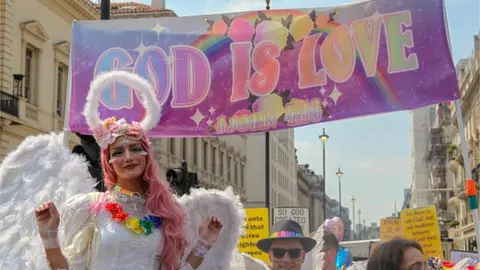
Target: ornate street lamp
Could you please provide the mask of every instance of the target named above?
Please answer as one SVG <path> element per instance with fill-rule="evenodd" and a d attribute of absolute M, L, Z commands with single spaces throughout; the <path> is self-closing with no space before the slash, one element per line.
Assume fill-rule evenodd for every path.
<path fill-rule="evenodd" d="M 323 132 L 319 137 L 319 138 L 323 145 L 323 185 L 322 189 L 323 197 L 323 221 L 327 220 L 326 219 L 326 154 L 325 156 L 326 150 L 325 151 L 326 145 L 327 140 L 328 142 L 329 137 L 325 132 L 325 128 L 323 128 Z"/>
<path fill-rule="evenodd" d="M 339 215 L 340 219 L 342 219 L 341 202 L 341 177 L 343 176 L 343 172 L 339 169 L 341 168 L 339 166 L 337 173 L 336 171 L 337 178 L 338 176 L 339 188 Z"/>

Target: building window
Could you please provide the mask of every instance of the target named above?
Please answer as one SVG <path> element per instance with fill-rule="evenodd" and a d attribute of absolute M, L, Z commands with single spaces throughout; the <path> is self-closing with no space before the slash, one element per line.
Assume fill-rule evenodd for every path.
<path fill-rule="evenodd" d="M 35 76 L 38 74 L 35 74 L 35 70 L 37 55 L 38 50 L 33 47 L 29 45 L 28 44 L 25 50 L 25 64 L 24 87 L 24 97 L 26 98 L 29 103 L 33 103 L 32 90 L 33 88 L 34 90 L 34 86 Z"/>
<path fill-rule="evenodd" d="M 188 139 L 184 138 L 182 140 L 182 156 L 183 160 L 185 160 L 186 162 L 187 158 L 187 140 Z"/>
<path fill-rule="evenodd" d="M 228 181 L 231 182 L 232 182 L 232 172 L 233 174 L 232 165 L 233 167 L 232 161 L 232 157 L 229 156 L 228 159 L 227 167 L 228 169 Z"/>
<path fill-rule="evenodd" d="M 170 140 L 170 147 L 169 145 L 170 154 L 175 155 L 175 140 L 176 139 L 172 138 Z"/>
<path fill-rule="evenodd" d="M 212 159 L 211 170 L 214 175 L 218 174 L 217 173 L 216 166 L 216 149 L 217 151 L 216 147 L 212 147 Z"/>
<path fill-rule="evenodd" d="M 235 162 L 234 173 L 234 177 L 235 185 L 238 185 L 238 165 L 240 164 L 236 163 Z"/>
<path fill-rule="evenodd" d="M 203 166 L 204 170 L 207 170 L 208 164 L 208 142 L 204 141 L 206 142 L 203 142 Z"/>
<path fill-rule="evenodd" d="M 57 97 L 56 108 L 56 112 L 59 117 L 63 117 L 64 116 L 64 112 L 65 104 L 64 104 L 67 86 L 68 74 L 68 67 L 62 64 L 58 64 L 57 71 Z"/>
<path fill-rule="evenodd" d="M 270 193 L 271 194 L 270 199 L 270 204 L 272 207 L 274 203 L 275 205 L 275 201 L 274 192 L 275 192 L 273 188 L 271 188 Z"/>
<path fill-rule="evenodd" d="M 242 163 L 240 171 L 240 176 L 241 186 L 244 187 L 244 179 L 245 171 L 245 167 Z"/>
<path fill-rule="evenodd" d="M 198 156 L 198 140 L 199 139 L 195 138 L 193 140 L 193 163 L 196 167 L 198 160 L 197 162 Z"/>
<path fill-rule="evenodd" d="M 225 152 L 221 151 L 220 154 L 220 176 L 223 177 L 224 175 L 224 156 Z M 228 168 L 228 165 L 227 166 Z"/>

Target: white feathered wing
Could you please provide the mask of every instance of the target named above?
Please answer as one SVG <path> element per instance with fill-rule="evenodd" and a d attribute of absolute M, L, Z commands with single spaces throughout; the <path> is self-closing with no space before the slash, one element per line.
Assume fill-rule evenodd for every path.
<path fill-rule="evenodd" d="M 245 222 L 246 214 L 239 197 L 235 195 L 232 188 L 229 187 L 223 191 L 213 189 L 207 190 L 203 188 L 196 189 L 192 189 L 189 195 L 185 195 L 179 198 L 179 202 L 187 209 L 187 222 L 188 236 L 190 245 L 187 250 L 191 250 L 194 246 L 198 239 L 200 225 L 207 216 L 215 216 L 221 220 L 224 225 L 216 242 L 206 256 L 198 269 L 201 270 L 224 270 L 229 269 L 230 262 L 238 243 L 239 238 L 242 232 L 242 226 Z"/>
<path fill-rule="evenodd" d="M 312 251 L 310 251 L 312 258 L 312 264 L 313 264 L 311 269 L 319 270 L 323 269 L 324 259 L 324 253 L 320 251 L 323 249 L 324 245 L 324 238 L 323 240 L 325 230 L 324 225 L 321 225 L 317 230 L 312 237 L 314 239 L 317 241 L 317 244 Z"/>
<path fill-rule="evenodd" d="M 0 269 L 20 269 L 24 270 L 35 269 L 48 269 L 43 245 L 39 236 L 36 224 L 34 210 L 38 205 L 51 200 L 58 206 L 62 206 L 66 199 L 76 194 L 92 192 L 95 183 L 88 171 L 88 165 L 83 157 L 71 154 L 64 144 L 64 134 L 51 133 L 45 135 L 29 136 L 18 146 L 16 150 L 8 154 L 0 166 Z"/>

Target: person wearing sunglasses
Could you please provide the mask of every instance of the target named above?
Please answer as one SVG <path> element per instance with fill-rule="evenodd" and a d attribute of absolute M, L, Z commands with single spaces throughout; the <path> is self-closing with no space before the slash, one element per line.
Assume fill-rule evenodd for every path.
<path fill-rule="evenodd" d="M 283 220 L 276 223 L 272 226 L 271 234 L 269 238 L 263 239 L 257 242 L 257 247 L 264 252 L 268 253 L 272 266 L 272 270 L 282 270 L 286 269 L 293 270 L 300 270 L 305 259 L 305 255 L 315 247 L 317 242 L 312 238 L 303 236 L 303 232 L 301 227 L 297 222 L 290 220 Z"/>

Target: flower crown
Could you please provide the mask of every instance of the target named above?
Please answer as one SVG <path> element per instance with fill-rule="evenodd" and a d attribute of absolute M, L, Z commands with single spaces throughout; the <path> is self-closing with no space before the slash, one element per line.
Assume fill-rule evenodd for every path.
<path fill-rule="evenodd" d="M 139 140 L 143 138 L 144 134 L 143 129 L 139 122 L 134 121 L 130 124 L 123 118 L 117 121 L 115 117 L 111 117 L 104 120 L 103 123 L 99 123 L 93 130 L 93 135 L 96 140 L 98 144 L 101 148 L 105 148 L 109 145 L 113 143 L 118 137 L 125 137 L 132 140 Z"/>
<path fill-rule="evenodd" d="M 91 84 L 87 99 L 83 113 L 96 141 L 101 148 L 106 148 L 115 141 L 118 137 L 125 137 L 134 140 L 139 140 L 143 138 L 148 131 L 156 126 L 160 120 L 161 116 L 161 107 L 157 99 L 153 88 L 147 81 L 136 74 L 124 71 L 116 70 L 97 76 Z M 100 100 L 101 91 L 112 84 L 117 82 L 121 83 L 131 88 L 137 90 L 141 101 L 146 110 L 146 114 L 143 120 L 139 122 L 134 121 L 130 124 L 123 118 L 116 120 L 116 117 L 111 117 L 101 121 L 98 111 Z"/>

